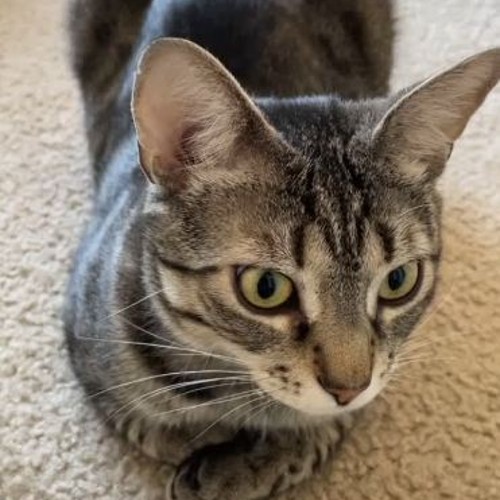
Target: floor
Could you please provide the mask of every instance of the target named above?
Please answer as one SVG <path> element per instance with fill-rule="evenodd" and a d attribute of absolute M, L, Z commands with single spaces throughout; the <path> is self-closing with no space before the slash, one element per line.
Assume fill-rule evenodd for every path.
<path fill-rule="evenodd" d="M 135 453 L 105 430 L 84 398 L 67 364 L 60 319 L 60 310 L 70 259 L 89 209 L 90 177 L 85 152 L 79 96 L 67 66 L 67 43 L 63 28 L 66 1 L 4 0 L 0 1 L 0 334 L 0 498 L 9 500 L 50 499 L 160 499 L 167 470 Z M 403 377 L 367 409 L 344 449 L 326 473 L 287 498 L 330 500 L 459 499 L 490 500 L 500 498 L 500 255 L 500 87 L 493 92 L 458 142 L 441 185 L 445 198 L 444 263 L 440 293 L 428 318 L 418 330 L 422 341 L 421 360 L 408 367 Z M 466 0 L 400 0 L 398 4 L 398 40 L 393 85 L 397 89 L 477 50 L 500 43 L 500 3 L 496 0 L 473 2 Z"/>

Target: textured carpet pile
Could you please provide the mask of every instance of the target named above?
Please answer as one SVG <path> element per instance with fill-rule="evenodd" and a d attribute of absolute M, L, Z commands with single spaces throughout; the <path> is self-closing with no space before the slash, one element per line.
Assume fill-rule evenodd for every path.
<path fill-rule="evenodd" d="M 70 260 L 89 210 L 90 178 L 82 130 L 82 118 L 77 89 L 68 69 L 64 29 L 65 0 L 0 0 L 0 498 L 5 500 L 80 499 L 160 499 L 167 470 L 138 454 L 105 430 L 84 397 L 68 366 L 59 312 Z M 469 499 L 500 499 L 500 88 L 496 89 L 473 119 L 455 150 L 440 186 L 445 196 L 444 264 L 439 295 L 430 314 L 417 333 L 422 340 L 421 360 L 408 366 L 403 376 L 364 413 L 354 434 L 326 473 L 288 497 L 301 500 Z M 500 43 L 500 2 L 496 0 L 456 0 L 424 1 L 401 0 L 398 5 L 398 37 L 393 85 L 396 89 L 480 49 Z"/>

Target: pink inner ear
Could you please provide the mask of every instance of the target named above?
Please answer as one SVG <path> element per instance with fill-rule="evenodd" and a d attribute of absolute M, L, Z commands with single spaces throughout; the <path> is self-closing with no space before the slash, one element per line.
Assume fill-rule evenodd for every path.
<path fill-rule="evenodd" d="M 197 166 L 209 167 L 223 164 L 230 155 L 236 143 L 236 139 L 252 117 L 257 118 L 265 124 L 248 97 L 229 73 L 211 56 L 190 42 L 175 40 L 163 40 L 154 43 L 143 55 L 137 73 L 132 104 L 132 108 L 140 149 L 142 165 L 154 183 L 164 179 L 166 186 L 171 182 L 171 177 L 182 178 Z"/>
<path fill-rule="evenodd" d="M 156 99 L 155 99 L 148 105 L 142 121 L 147 124 L 147 134 L 142 134 L 146 139 L 148 144 L 143 144 L 146 148 L 154 151 L 155 156 L 160 158 L 162 168 L 167 168 L 179 157 L 180 145 L 182 133 L 182 125 L 179 111 L 173 103 L 168 106 Z"/>
<path fill-rule="evenodd" d="M 202 131 L 202 126 L 190 120 L 181 104 L 174 101 L 166 102 L 157 98 L 149 102 L 145 102 L 143 118 L 143 147 L 151 152 L 157 160 L 157 164 L 152 168 L 156 169 L 161 168 L 164 176 L 169 175 L 168 171 L 172 169 L 179 169 L 184 166 L 196 164 L 200 159 L 196 151 L 196 135 Z M 159 175 L 160 171 L 154 174 Z"/>

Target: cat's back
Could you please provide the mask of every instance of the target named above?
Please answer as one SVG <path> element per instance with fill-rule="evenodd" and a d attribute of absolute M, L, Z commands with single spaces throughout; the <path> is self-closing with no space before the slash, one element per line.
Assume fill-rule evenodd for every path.
<path fill-rule="evenodd" d="M 391 4 L 389 0 L 202 0 L 155 0 L 146 19 L 141 46 L 160 36 L 186 38 L 198 44 L 220 59 L 247 90 L 256 95 L 292 96 L 331 93 L 336 93 L 346 97 L 365 97 L 386 93 L 392 61 L 392 45 L 393 33 Z"/>
<path fill-rule="evenodd" d="M 89 149 L 97 181 L 110 161 L 119 145 L 133 130 L 130 112 L 130 97 L 136 60 L 142 48 L 158 37 L 176 37 L 189 39 L 216 55 L 252 96 L 270 96 L 283 97 L 332 93 L 351 98 L 361 98 L 386 94 L 392 62 L 393 23 L 391 0 L 107 0 L 73 0 L 70 27 L 72 39 L 73 68 L 81 86 L 84 101 Z"/>

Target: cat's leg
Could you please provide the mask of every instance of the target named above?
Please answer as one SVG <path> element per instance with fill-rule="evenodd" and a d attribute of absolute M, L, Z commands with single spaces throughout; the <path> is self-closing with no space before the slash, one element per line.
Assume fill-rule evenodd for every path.
<path fill-rule="evenodd" d="M 167 489 L 167 499 L 172 500 L 248 500 L 267 499 L 306 479 L 322 466 L 335 452 L 341 443 L 351 420 L 344 420 L 313 430 L 297 433 L 287 432 L 259 436 L 241 432 L 232 440 L 221 444 L 202 447 L 190 456 L 178 469 Z"/>
<path fill-rule="evenodd" d="M 151 458 L 168 464 L 177 467 L 185 461 L 200 447 L 212 446 L 233 439 L 235 435 L 235 431 L 215 426 L 207 432 L 199 439 L 195 439 L 198 434 L 203 431 L 204 427 L 192 425 L 188 428 L 182 427 L 168 427 L 148 423 L 144 419 L 134 418 L 116 423 L 118 430 L 127 441 Z"/>

